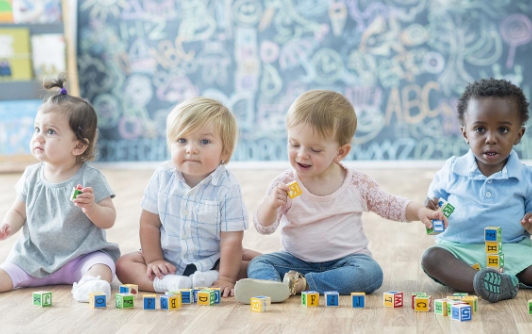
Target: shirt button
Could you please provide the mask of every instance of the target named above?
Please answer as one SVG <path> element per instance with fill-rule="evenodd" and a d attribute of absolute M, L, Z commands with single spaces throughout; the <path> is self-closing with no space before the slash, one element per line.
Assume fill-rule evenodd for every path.
<path fill-rule="evenodd" d="M 487 198 L 491 197 L 491 193 L 489 192 L 487 192 L 486 195 L 486 197 L 489 197 Z"/>
<path fill-rule="evenodd" d="M 487 183 L 491 184 L 492 182 L 492 180 L 490 178 L 488 181 L 487 179 Z"/>

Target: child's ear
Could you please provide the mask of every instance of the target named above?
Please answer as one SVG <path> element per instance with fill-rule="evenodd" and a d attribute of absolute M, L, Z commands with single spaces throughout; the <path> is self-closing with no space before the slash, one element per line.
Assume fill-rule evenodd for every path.
<path fill-rule="evenodd" d="M 79 156 L 83 154 L 85 152 L 89 145 L 89 140 L 86 138 L 85 137 L 83 141 L 79 140 L 78 139 L 76 145 L 72 151 L 72 154 L 75 156 Z"/>
<path fill-rule="evenodd" d="M 464 126 L 460 126 L 460 129 L 462 133 L 464 140 L 467 143 L 465 144 L 469 144 L 469 142 L 467 136 L 467 132 L 465 130 Z"/>
<path fill-rule="evenodd" d="M 226 164 L 224 163 L 228 160 L 229 154 L 228 152 L 223 152 L 220 157 L 220 163 L 222 164 Z"/>
<path fill-rule="evenodd" d="M 526 129 L 524 128 L 526 127 L 521 127 L 520 131 L 518 132 L 516 140 L 514 141 L 514 145 L 520 144 L 519 143 L 524 134 Z"/>
<path fill-rule="evenodd" d="M 337 157 L 336 157 L 335 161 L 338 162 L 345 158 L 347 156 L 351 149 L 351 143 L 346 143 L 348 144 L 345 144 L 339 148 Z"/>

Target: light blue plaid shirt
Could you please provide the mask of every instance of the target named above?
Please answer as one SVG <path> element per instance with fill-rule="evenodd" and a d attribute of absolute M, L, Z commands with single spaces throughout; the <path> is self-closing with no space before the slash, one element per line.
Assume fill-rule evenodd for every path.
<path fill-rule="evenodd" d="M 463 156 L 450 158 L 436 174 L 430 186 L 428 193 L 429 198 L 443 198 L 453 205 L 455 209 L 449 218 L 449 226 L 445 232 L 437 236 L 437 239 L 461 243 L 484 243 L 484 228 L 488 226 L 498 226 L 502 228 L 502 234 L 503 242 L 515 243 L 531 236 L 523 227 L 520 222 L 526 212 L 532 212 L 532 168 L 521 163 L 515 151 L 512 151 L 504 168 L 499 172 L 487 177 L 482 174 L 478 168 L 475 157 L 471 151 Z"/>
<path fill-rule="evenodd" d="M 215 263 L 220 257 L 220 233 L 225 232 L 246 230 L 248 226 L 248 213 L 243 200 L 240 186 L 235 177 L 221 165 L 213 172 L 192 189 L 186 183 L 181 173 L 177 171 L 170 160 L 160 165 L 154 173 L 144 193 L 140 206 L 145 210 L 159 215 L 161 223 L 161 244 L 165 260 L 174 264 L 177 268 L 176 274 L 182 274 L 188 264 L 194 263 L 199 271 L 206 271 L 212 269 Z"/>

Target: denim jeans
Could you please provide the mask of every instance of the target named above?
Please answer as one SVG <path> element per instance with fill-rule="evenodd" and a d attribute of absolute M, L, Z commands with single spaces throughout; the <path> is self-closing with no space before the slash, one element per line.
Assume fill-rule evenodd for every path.
<path fill-rule="evenodd" d="M 302 274 L 306 279 L 311 290 L 321 293 L 328 291 L 336 291 L 344 295 L 353 292 L 363 292 L 370 293 L 376 290 L 382 285 L 383 277 L 383 273 L 379 264 L 370 256 L 363 254 L 353 254 L 340 259 L 325 262 L 317 263 L 303 261 L 287 252 L 282 251 L 259 256 L 253 259 L 248 266 L 248 277 L 257 279 L 281 281 L 284 274 L 291 270 L 294 270 Z"/>

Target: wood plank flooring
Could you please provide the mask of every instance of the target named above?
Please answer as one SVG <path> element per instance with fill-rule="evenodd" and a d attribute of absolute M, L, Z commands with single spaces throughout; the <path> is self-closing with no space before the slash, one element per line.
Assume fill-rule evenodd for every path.
<path fill-rule="evenodd" d="M 134 310 L 118 310 L 109 302 L 107 310 L 93 310 L 86 304 L 76 302 L 72 299 L 69 286 L 57 286 L 45 287 L 53 292 L 53 308 L 41 308 L 31 305 L 31 292 L 41 288 L 23 289 L 0 294 L 0 333 L 188 333 L 435 333 L 532 333 L 532 316 L 527 313 L 527 300 L 532 299 L 532 290 L 521 290 L 516 298 L 495 304 L 479 301 L 479 313 L 475 314 L 472 321 L 462 323 L 430 313 L 414 312 L 410 307 L 409 296 L 416 291 L 424 291 L 436 298 L 443 297 L 454 292 L 435 283 L 424 274 L 418 263 L 425 249 L 434 243 L 433 236 L 427 236 L 421 223 L 398 223 L 385 220 L 372 213 L 366 213 L 364 217 L 365 231 L 370 241 L 370 248 L 375 258 L 383 268 L 385 277 L 383 286 L 375 293 L 368 296 L 366 309 L 351 309 L 348 296 L 340 297 L 340 308 L 318 308 L 308 309 L 301 306 L 299 298 L 293 297 L 284 303 L 274 305 L 270 312 L 259 314 L 251 312 L 248 305 L 239 304 L 232 298 L 223 299 L 222 304 L 212 307 L 189 305 L 174 312 L 157 311 L 144 311 L 138 304 Z M 108 240 L 119 244 L 123 254 L 140 248 L 138 234 L 139 204 L 144 189 L 153 170 L 122 170 L 104 169 L 103 171 L 117 196 L 114 200 L 117 211 L 117 223 L 107 232 Z M 370 175 L 385 189 L 395 194 L 422 201 L 435 169 L 364 170 Z M 233 170 L 241 183 L 250 215 L 252 217 L 269 183 L 282 170 Z M 279 234 L 264 236 L 258 234 L 251 225 L 245 235 L 244 246 L 262 252 L 271 252 L 280 249 Z M 0 174 L 0 216 L 4 216 L 15 197 L 14 186 L 21 173 Z M 406 306 L 398 309 L 390 309 L 382 307 L 382 293 L 390 290 L 399 290 L 405 292 Z M 4 261 L 18 236 L 0 242 L 0 261 Z M 113 284 L 113 293 L 117 292 L 118 284 L 117 280 Z"/>

